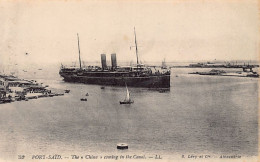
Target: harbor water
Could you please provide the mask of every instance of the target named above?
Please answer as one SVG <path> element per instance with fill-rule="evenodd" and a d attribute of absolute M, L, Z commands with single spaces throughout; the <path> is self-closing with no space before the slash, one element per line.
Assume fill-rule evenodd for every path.
<path fill-rule="evenodd" d="M 75 154 L 86 155 L 119 155 L 123 154 L 140 155 L 159 155 L 166 160 L 188 154 L 208 154 L 213 156 L 228 155 L 239 155 L 243 157 L 250 157 L 257 156 L 258 150 L 258 78 L 253 78 L 208 76 L 192 75 L 187 73 L 206 69 L 176 68 L 171 68 L 171 90 L 162 93 L 144 88 L 135 88 L 129 87 L 130 97 L 134 100 L 134 104 L 121 106 L 118 102 L 124 100 L 126 91 L 124 87 L 116 87 L 106 86 L 102 90 L 100 85 L 90 85 L 64 82 L 58 73 L 59 66 L 50 68 L 46 67 L 33 73 L 18 74 L 27 79 L 34 79 L 48 85 L 53 91 L 62 92 L 67 88 L 71 92 L 62 96 L 43 98 L 26 101 L 20 101 L 0 105 L 0 154 L 1 160 L 16 160 L 18 155 L 24 155 L 28 157 L 37 154 L 59 154 L 63 156 L 69 156 Z M 129 150 L 116 150 L 117 143 L 128 143 Z M 81 98 L 88 98 L 87 102 L 80 101 Z M 85 96 L 86 92 L 90 96 Z"/>

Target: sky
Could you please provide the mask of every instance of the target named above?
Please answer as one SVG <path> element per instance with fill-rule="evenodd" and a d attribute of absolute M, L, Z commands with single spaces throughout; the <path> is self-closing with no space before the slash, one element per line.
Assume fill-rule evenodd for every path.
<path fill-rule="evenodd" d="M 131 61 L 136 62 L 136 57 L 134 47 L 130 51 L 130 46 L 134 46 L 134 26 L 136 30 L 137 40 L 140 60 L 144 62 L 151 62 L 162 61 L 165 57 L 166 61 L 227 60 L 257 60 L 259 52 L 259 25 L 258 0 L 232 0 L 228 1 L 220 0 L 183 0 L 175 1 L 147 0 L 143 1 L 139 0 L 135 0 L 84 1 L 77 0 L 67 1 L 40 1 L 23 0 L 19 1 L 1 1 L 0 6 L 0 33 L 1 37 L 0 42 L 0 64 L 20 64 L 24 63 L 28 64 L 33 63 L 37 64 L 70 62 L 78 61 L 78 50 L 77 33 L 79 34 L 81 55 L 82 60 L 87 63 L 90 62 L 100 61 L 100 54 L 105 53 L 109 62 L 111 53 L 116 53 L 118 61 Z"/>

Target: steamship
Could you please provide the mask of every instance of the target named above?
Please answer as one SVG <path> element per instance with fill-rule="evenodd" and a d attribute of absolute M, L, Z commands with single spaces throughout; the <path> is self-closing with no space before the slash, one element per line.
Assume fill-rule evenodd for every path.
<path fill-rule="evenodd" d="M 170 69 L 162 68 L 158 69 L 154 67 L 150 67 L 139 63 L 138 56 L 138 52 L 135 29 L 134 31 L 135 37 L 135 49 L 137 60 L 137 64 L 134 66 L 118 66 L 117 63 L 116 54 L 111 54 L 111 62 L 112 66 L 107 66 L 106 59 L 106 54 L 101 54 L 101 67 L 97 66 L 92 66 L 82 67 L 81 64 L 80 52 L 79 37 L 77 33 L 78 42 L 79 58 L 79 63 L 80 67 L 66 67 L 62 65 L 61 66 L 59 73 L 64 79 L 64 81 L 69 82 L 76 82 L 90 84 L 106 85 L 119 86 L 123 86 L 127 85 L 133 87 L 159 88 L 170 88 L 170 73 L 171 75 Z"/>

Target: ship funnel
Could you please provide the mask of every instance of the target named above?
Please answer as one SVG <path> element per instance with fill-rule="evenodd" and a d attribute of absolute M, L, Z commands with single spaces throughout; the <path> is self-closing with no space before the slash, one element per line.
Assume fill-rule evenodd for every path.
<path fill-rule="evenodd" d="M 114 70 L 117 66 L 116 54 L 115 53 L 111 54 L 112 69 L 113 68 Z"/>
<path fill-rule="evenodd" d="M 107 69 L 106 58 L 106 54 L 101 54 L 101 59 L 102 69 Z"/>

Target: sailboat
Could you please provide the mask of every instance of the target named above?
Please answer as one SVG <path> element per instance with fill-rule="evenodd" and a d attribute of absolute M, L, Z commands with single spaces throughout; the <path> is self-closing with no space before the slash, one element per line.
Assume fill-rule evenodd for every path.
<path fill-rule="evenodd" d="M 128 90 L 127 85 L 126 86 L 126 97 L 124 101 L 120 101 L 120 104 L 130 104 L 134 103 L 134 101 L 130 99 L 130 94 Z"/>

